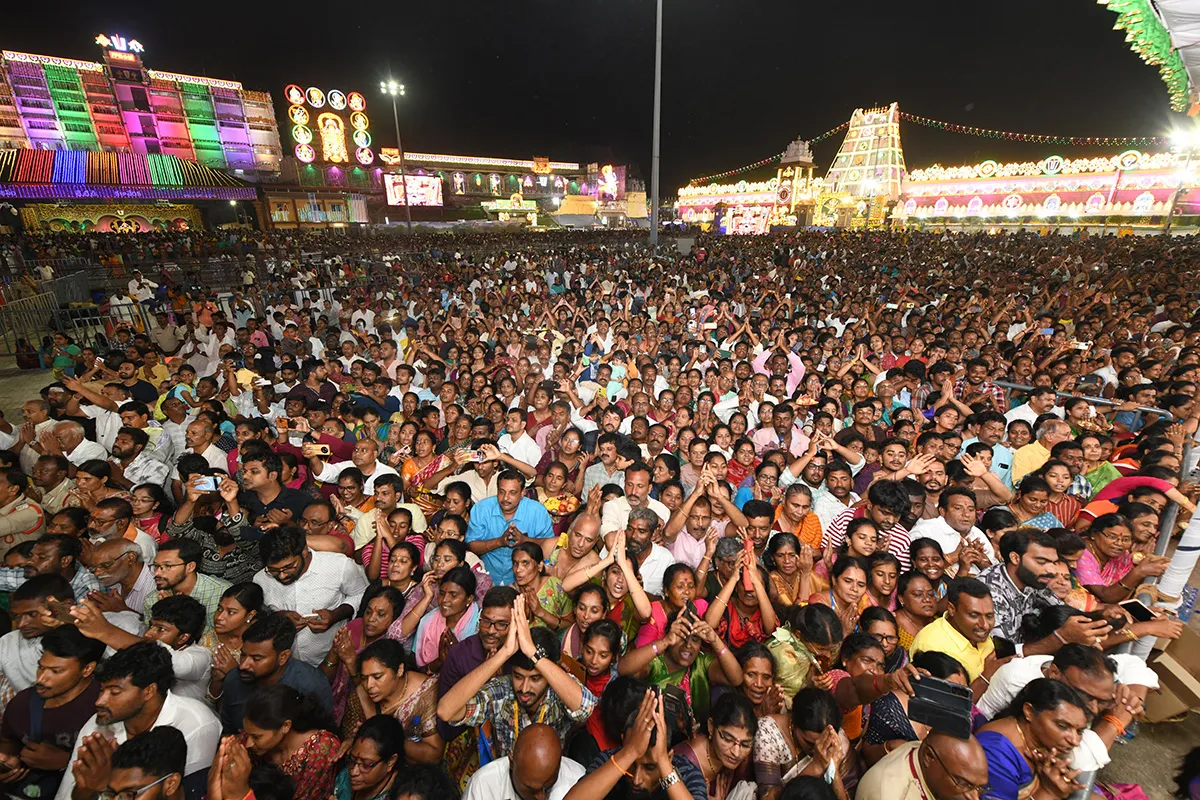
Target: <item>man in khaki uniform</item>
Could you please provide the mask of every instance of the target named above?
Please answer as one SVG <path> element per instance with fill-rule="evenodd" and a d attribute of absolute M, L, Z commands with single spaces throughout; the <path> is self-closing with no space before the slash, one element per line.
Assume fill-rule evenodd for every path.
<path fill-rule="evenodd" d="M 12 547 L 25 541 L 36 539 L 45 532 L 44 515 L 42 507 L 25 495 L 27 480 L 24 471 L 16 466 L 5 470 L 0 470 L 0 558 Z"/>

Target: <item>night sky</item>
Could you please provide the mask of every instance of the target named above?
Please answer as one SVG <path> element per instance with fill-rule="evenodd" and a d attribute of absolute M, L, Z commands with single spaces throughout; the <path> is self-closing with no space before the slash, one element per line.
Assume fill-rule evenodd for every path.
<path fill-rule="evenodd" d="M 103 31 L 141 40 L 150 68 L 240 80 L 247 88 L 270 91 L 280 114 L 287 82 L 365 92 L 376 145 L 394 145 L 390 110 L 377 90 L 380 79 L 394 77 L 408 86 L 401 110 L 402 131 L 409 150 L 520 158 L 542 155 L 569 161 L 609 160 L 632 165 L 631 173 L 649 180 L 652 124 L 655 0 L 465 0 L 374 2 L 131 3 L 108 0 L 102 3 L 58 2 L 41 14 L 35 4 L 12 4 L 0 25 L 0 47 L 100 61 L 93 37 Z M 1091 0 L 1013 0 L 1002 4 L 939 1 L 830 3 L 789 0 L 664 0 L 662 171 L 664 196 L 694 176 L 720 172 L 780 152 L 797 134 L 809 139 L 847 120 L 854 108 L 899 101 L 901 110 L 965 125 L 1067 135 L 1159 135 L 1187 119 L 1169 111 L 1167 92 L 1155 68 L 1145 65 L 1112 27 L 1116 15 Z M 1062 154 L 1083 156 L 1084 150 L 965 137 L 901 123 L 908 168 Z M 841 136 L 825 141 L 816 151 L 818 167 L 828 167 Z"/>

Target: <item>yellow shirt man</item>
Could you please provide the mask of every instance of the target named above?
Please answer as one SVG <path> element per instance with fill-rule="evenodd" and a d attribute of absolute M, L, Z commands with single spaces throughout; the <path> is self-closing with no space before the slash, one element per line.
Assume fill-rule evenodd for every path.
<path fill-rule="evenodd" d="M 974 645 L 965 636 L 952 626 L 948 618 L 944 616 L 936 619 L 920 631 L 914 639 L 910 651 L 913 657 L 923 651 L 941 652 L 954 658 L 966 669 L 970 683 L 983 674 L 985 660 L 994 653 L 995 647 L 990 636 L 981 645 Z"/>

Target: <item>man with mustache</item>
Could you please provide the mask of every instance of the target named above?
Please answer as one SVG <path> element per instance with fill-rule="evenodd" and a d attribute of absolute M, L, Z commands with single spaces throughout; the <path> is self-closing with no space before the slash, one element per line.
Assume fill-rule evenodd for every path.
<path fill-rule="evenodd" d="M 492 754 L 498 758 L 511 755 L 520 729 L 536 723 L 549 725 L 562 741 L 576 727 L 584 722 L 597 704 L 597 698 L 559 665 L 561 650 L 556 636 L 546 628 L 530 629 L 522 596 L 515 600 L 512 623 L 504 643 L 496 653 L 454 685 L 438 702 L 438 716 L 443 722 L 475 726 L 489 719 L 493 722 Z M 507 664 L 512 668 L 509 676 L 497 675 Z"/>
<path fill-rule="evenodd" d="M 100 687 L 95 714 L 81 729 L 68 763 L 79 760 L 82 748 L 94 752 L 96 747 L 105 747 L 104 739 L 112 739 L 121 744 L 139 734 L 157 727 L 174 727 L 182 733 L 188 747 L 184 779 L 185 790 L 198 796 L 205 791 L 207 774 L 219 743 L 221 722 L 203 702 L 179 696 L 171 691 L 174 680 L 170 653 L 156 642 L 145 641 L 124 648 L 103 662 L 96 671 L 95 678 Z M 54 800 L 90 800 L 96 796 L 82 787 L 76 792 L 74 773 L 68 770 L 59 786 Z"/>
<path fill-rule="evenodd" d="M 340 553 L 315 551 L 307 546 L 306 532 L 298 526 L 286 525 L 268 531 L 260 541 L 260 554 L 264 568 L 254 575 L 253 581 L 262 587 L 266 606 L 277 610 L 290 620 L 297 630 L 293 656 L 311 665 L 317 665 L 329 651 L 335 634 L 354 614 L 368 585 L 366 574 L 362 567 Z"/>
<path fill-rule="evenodd" d="M 512 620 L 514 602 L 518 592 L 512 587 L 493 587 L 484 596 L 481 606 L 477 633 L 462 640 L 450 649 L 438 675 L 438 695 L 443 696 L 461 679 L 496 654 L 507 639 Z M 438 719 L 438 732 L 447 743 L 465 732 L 467 728 L 460 725 L 452 725 Z"/>
<path fill-rule="evenodd" d="M 1038 608 L 1061 605 L 1061 601 L 1046 586 L 1053 576 L 1052 567 L 1058 560 L 1057 543 L 1054 536 L 1046 532 L 1019 527 L 1003 535 L 999 541 L 1000 563 L 983 570 L 978 577 L 989 589 L 995 604 L 995 626 L 992 633 L 1024 646 L 1018 653 L 1025 656 L 1054 653 L 1063 644 L 1071 642 L 1098 646 L 1111 628 L 1105 621 L 1073 617 L 1052 635 L 1036 642 L 1024 642 L 1021 632 L 1021 622 L 1025 614 Z"/>
<path fill-rule="evenodd" d="M 294 624 L 281 613 L 262 614 L 242 634 L 242 657 L 238 660 L 221 644 L 214 650 L 212 669 L 207 696 L 218 703 L 223 729 L 226 734 L 235 734 L 241 730 L 246 700 L 258 689 L 280 683 L 315 697 L 331 714 L 333 709 L 332 693 L 328 679 L 315 667 L 293 657 L 292 650 L 297 634 Z"/>

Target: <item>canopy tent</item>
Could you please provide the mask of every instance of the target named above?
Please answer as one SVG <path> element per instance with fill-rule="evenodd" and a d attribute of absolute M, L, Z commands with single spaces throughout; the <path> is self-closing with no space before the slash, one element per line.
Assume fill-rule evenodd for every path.
<path fill-rule="evenodd" d="M 1200 0 L 1097 0 L 1119 16 L 1113 28 L 1126 31 L 1126 40 L 1145 62 L 1158 68 L 1168 89 L 1172 110 L 1185 111 L 1194 116 L 1200 109 L 1195 88 L 1200 85 Z"/>

